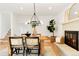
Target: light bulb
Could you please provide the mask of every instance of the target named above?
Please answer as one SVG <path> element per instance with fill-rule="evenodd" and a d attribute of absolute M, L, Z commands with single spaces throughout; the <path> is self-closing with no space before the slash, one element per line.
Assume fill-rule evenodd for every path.
<path fill-rule="evenodd" d="M 75 13 L 74 11 L 74 14 L 78 14 L 77 10 Z"/>
<path fill-rule="evenodd" d="M 23 10 L 23 7 L 20 7 L 20 10 Z"/>
<path fill-rule="evenodd" d="M 49 10 L 52 10 L 52 7 L 48 7 Z"/>

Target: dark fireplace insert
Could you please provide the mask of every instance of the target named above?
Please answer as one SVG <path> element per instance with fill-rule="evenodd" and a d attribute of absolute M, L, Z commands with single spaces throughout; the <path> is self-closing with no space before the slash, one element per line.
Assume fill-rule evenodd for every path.
<path fill-rule="evenodd" d="M 79 51 L 79 31 L 65 31 L 65 44 L 66 44 L 75 49 Z"/>

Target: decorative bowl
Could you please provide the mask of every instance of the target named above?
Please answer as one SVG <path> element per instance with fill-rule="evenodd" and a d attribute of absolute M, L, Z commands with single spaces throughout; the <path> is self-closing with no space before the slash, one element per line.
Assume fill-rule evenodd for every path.
<path fill-rule="evenodd" d="M 32 34 L 28 33 L 30 34 L 24 34 L 28 37 Z"/>

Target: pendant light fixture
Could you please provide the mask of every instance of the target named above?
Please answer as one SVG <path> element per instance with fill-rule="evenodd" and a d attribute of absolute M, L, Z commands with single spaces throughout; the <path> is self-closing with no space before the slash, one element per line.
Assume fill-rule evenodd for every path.
<path fill-rule="evenodd" d="M 25 24 L 31 24 L 32 26 L 33 27 L 43 24 L 38 18 L 36 14 L 36 7 L 34 2 L 33 6 L 34 8 L 34 12 L 32 18 L 31 16 L 31 20 L 26 22 Z"/>

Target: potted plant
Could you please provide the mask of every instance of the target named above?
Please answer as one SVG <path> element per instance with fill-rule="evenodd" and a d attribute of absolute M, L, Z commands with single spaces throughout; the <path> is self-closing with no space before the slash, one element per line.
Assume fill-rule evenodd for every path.
<path fill-rule="evenodd" d="M 51 33 L 52 31 L 53 35 L 54 37 L 55 25 L 56 24 L 54 19 L 52 19 L 51 21 L 50 19 L 49 26 L 47 26 L 47 28 Z"/>
<path fill-rule="evenodd" d="M 55 24 L 56 24 L 54 19 L 52 19 L 51 21 L 50 19 L 49 26 L 47 26 L 47 29 L 51 32 L 53 33 L 53 36 L 49 37 L 52 39 L 51 42 L 55 42 L 56 35 L 55 37 L 54 35 L 55 28 Z"/>

